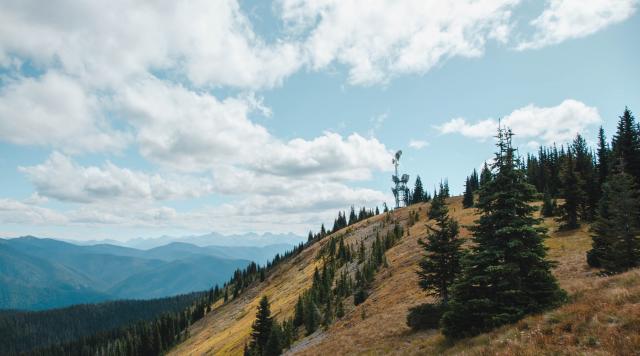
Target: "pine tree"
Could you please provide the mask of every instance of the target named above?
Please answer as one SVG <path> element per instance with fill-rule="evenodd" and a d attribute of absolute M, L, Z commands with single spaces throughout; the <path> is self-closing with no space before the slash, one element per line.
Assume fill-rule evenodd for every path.
<path fill-rule="evenodd" d="M 419 265 L 420 269 L 418 273 L 420 280 L 419 285 L 430 294 L 441 300 L 445 306 L 449 300 L 449 291 L 452 284 L 460 271 L 460 261 L 462 254 L 460 249 L 463 241 L 458 238 L 459 228 L 458 223 L 449 217 L 447 205 L 443 205 L 440 212 L 436 218 L 436 228 L 429 227 L 430 231 L 427 236 L 427 241 L 418 240 L 426 253 Z"/>
<path fill-rule="evenodd" d="M 640 184 L 640 134 L 639 129 L 636 123 L 635 118 L 629 109 L 625 108 L 623 115 L 619 117 L 619 120 L 616 133 L 612 139 L 612 150 L 615 162 L 623 161 L 625 165 L 625 171 L 636 179 L 636 184 Z"/>
<path fill-rule="evenodd" d="M 583 198 L 584 194 L 580 188 L 578 178 L 575 173 L 572 155 L 570 149 L 565 160 L 565 166 L 562 175 L 562 182 L 563 186 L 562 191 L 562 197 L 564 198 L 564 202 L 560 208 L 561 215 L 558 220 L 560 224 L 559 230 L 569 230 L 578 228 L 580 225 L 578 221 L 578 210 Z"/>
<path fill-rule="evenodd" d="M 530 204 L 536 197 L 535 188 L 526 182 L 526 176 L 519 166 L 511 140 L 512 134 L 510 130 L 498 129 L 498 150 L 493 168 L 496 173 L 490 183 L 486 183 L 477 206 L 482 214 L 471 229 L 475 244 L 463 261 L 463 272 L 452 288 L 449 309 L 442 318 L 443 332 L 446 336 L 454 338 L 477 334 L 501 325 L 517 321 L 527 314 L 540 311 L 556 305 L 566 299 L 551 272 L 552 263 L 545 260 L 546 250 L 543 244 L 545 229 L 537 226 L 541 220 L 533 217 L 534 208 Z"/>
<path fill-rule="evenodd" d="M 305 327 L 308 335 L 313 333 L 317 329 L 320 322 L 321 315 L 312 297 L 308 296 L 309 297 L 305 298 L 304 313 L 305 313 L 304 318 Z"/>
<path fill-rule="evenodd" d="M 583 193 L 583 198 L 580 202 L 579 207 L 580 218 L 587 221 L 593 220 L 598 201 L 597 180 L 594 170 L 595 169 L 593 156 L 587 145 L 585 139 L 579 134 L 577 134 L 572 144 L 572 151 L 575 156 L 575 170 L 578 177 L 579 188 Z"/>
<path fill-rule="evenodd" d="M 250 347 L 251 349 L 256 351 L 259 355 L 263 354 L 268 340 L 271 334 L 271 330 L 274 323 L 271 316 L 270 305 L 267 297 L 263 296 L 260 301 L 256 315 L 256 319 L 252 326 L 252 339 Z"/>
<path fill-rule="evenodd" d="M 627 173 L 622 172 L 613 175 L 605 184 L 599 210 L 599 216 L 592 229 L 593 235 L 593 241 L 592 250 L 588 252 L 588 261 L 592 266 L 601 267 L 608 273 L 618 273 L 640 265 L 640 195 L 633 177 Z"/>
<path fill-rule="evenodd" d="M 556 212 L 557 206 L 556 201 L 552 199 L 548 189 L 545 189 L 543 197 L 543 203 L 541 211 L 541 215 L 544 217 L 551 217 L 555 215 L 555 210 Z"/>
<path fill-rule="evenodd" d="M 493 178 L 492 173 L 487 163 L 485 162 L 482 169 L 480 177 L 480 188 L 484 187 L 487 183 L 489 183 L 492 179 Z"/>
<path fill-rule="evenodd" d="M 262 355 L 267 356 L 277 356 L 281 355 L 283 347 L 283 334 L 282 330 L 280 326 L 277 322 L 273 322 L 268 339 L 265 345 Z"/>
<path fill-rule="evenodd" d="M 424 191 L 422 183 L 419 174 L 416 178 L 414 189 L 413 191 L 411 203 L 414 204 L 422 202 L 424 199 Z"/>
<path fill-rule="evenodd" d="M 304 324 L 304 304 L 303 300 L 301 296 L 300 295 L 296 304 L 295 309 L 293 321 L 293 326 L 298 327 Z"/>
<path fill-rule="evenodd" d="M 444 212 L 446 208 L 444 198 L 441 194 L 438 194 L 432 199 L 430 208 L 427 214 L 429 219 L 437 220 Z"/>
<path fill-rule="evenodd" d="M 598 182 L 597 180 L 598 187 L 597 191 L 601 193 L 604 183 L 606 182 L 609 171 L 609 162 L 611 158 L 611 153 L 605 137 L 604 129 L 600 126 L 598 137 L 597 157 L 598 159 L 597 167 L 598 175 Z"/>
<path fill-rule="evenodd" d="M 470 178 L 467 178 L 465 182 L 465 189 L 463 197 L 463 207 L 465 208 L 469 208 L 473 206 L 474 200 L 473 191 L 473 187 Z"/>

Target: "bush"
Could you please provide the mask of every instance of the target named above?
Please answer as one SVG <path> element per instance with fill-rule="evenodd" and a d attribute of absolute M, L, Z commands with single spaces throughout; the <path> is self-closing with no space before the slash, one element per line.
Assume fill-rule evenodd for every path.
<path fill-rule="evenodd" d="M 426 303 L 410 308 L 407 317 L 407 325 L 415 330 L 430 329 L 438 328 L 440 320 L 445 311 L 445 307 L 441 304 L 432 304 Z"/>
<path fill-rule="evenodd" d="M 359 288 L 354 294 L 354 305 L 356 305 L 356 306 L 362 303 L 367 299 L 368 295 L 367 291 L 363 290 L 365 289 Z"/>

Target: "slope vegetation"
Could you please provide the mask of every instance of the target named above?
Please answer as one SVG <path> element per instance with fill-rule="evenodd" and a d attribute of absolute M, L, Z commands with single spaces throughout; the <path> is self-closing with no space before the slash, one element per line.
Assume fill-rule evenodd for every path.
<path fill-rule="evenodd" d="M 451 344 L 436 330 L 414 332 L 405 325 L 408 308 L 430 300 L 417 286 L 416 265 L 423 255 L 417 240 L 426 234 L 428 204 L 420 204 L 394 211 L 391 218 L 405 225 L 405 236 L 386 253 L 388 264 L 377 273 L 369 298 L 355 308 L 351 297 L 345 301 L 346 315 L 326 328 L 296 342 L 286 354 L 307 355 L 330 354 L 455 354 L 475 355 L 496 354 L 512 355 L 565 354 L 636 354 L 640 348 L 640 271 L 636 270 L 612 277 L 598 277 L 597 271 L 588 268 L 585 262 L 585 254 L 591 243 L 587 226 L 572 232 L 556 233 L 556 223 L 550 218 L 543 222 L 550 230 L 550 236 L 546 241 L 550 258 L 558 262 L 554 272 L 563 287 L 571 295 L 569 303 L 545 314 L 531 316 L 514 325 L 506 326 L 492 332 Z M 218 307 L 190 329 L 191 337 L 173 350 L 171 354 L 241 354 L 249 336 L 259 298 L 264 294 L 270 298 L 274 315 L 280 321 L 292 315 L 298 295 L 310 286 L 313 272 L 320 263 L 316 258 L 319 249 L 329 241 L 329 236 L 275 269 L 264 282 L 255 285 L 236 299 Z M 376 230 L 384 224 L 385 215 L 381 215 L 363 221 L 337 233 L 345 235 L 345 242 L 356 245 L 362 238 L 370 245 Z M 463 209 L 459 197 L 449 199 L 450 214 L 462 224 L 461 235 L 469 238 L 469 232 L 463 226 L 472 224 L 477 217 L 473 209 Z M 409 215 L 417 212 L 421 219 L 409 228 Z"/>

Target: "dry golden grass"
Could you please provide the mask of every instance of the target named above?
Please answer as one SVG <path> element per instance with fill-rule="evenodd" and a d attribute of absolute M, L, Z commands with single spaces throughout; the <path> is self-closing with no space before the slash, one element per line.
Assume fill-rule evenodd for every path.
<path fill-rule="evenodd" d="M 526 318 L 515 325 L 507 326 L 483 335 L 449 344 L 439 332 L 434 330 L 414 332 L 405 325 L 407 311 L 411 307 L 429 300 L 417 286 L 416 267 L 423 253 L 416 241 L 425 234 L 427 204 L 396 210 L 393 217 L 405 222 L 410 211 L 419 211 L 421 220 L 413 226 L 401 241 L 387 252 L 388 266 L 377 274 L 370 296 L 364 303 L 356 307 L 348 299 L 345 317 L 332 324 L 328 329 L 316 333 L 297 342 L 287 354 L 301 355 L 393 354 L 403 355 L 446 354 L 477 355 L 530 355 L 553 354 L 616 355 L 640 355 L 640 271 L 636 270 L 612 277 L 598 277 L 595 271 L 588 268 L 585 262 L 585 253 L 591 247 L 587 226 L 575 232 L 556 233 L 557 224 L 550 218 L 543 222 L 550 230 L 550 236 L 546 241 L 550 258 L 558 262 L 554 272 L 563 288 L 571 295 L 569 303 L 553 311 Z M 309 286 L 313 270 L 319 262 L 315 258 L 317 251 L 326 240 L 303 252 L 293 260 L 277 267 L 265 282 L 251 289 L 237 300 L 221 307 L 193 326 L 190 338 L 174 350 L 173 354 L 241 354 L 244 344 L 248 338 L 258 300 L 263 293 L 269 296 L 278 320 L 291 315 L 298 295 Z M 363 238 L 370 240 L 382 223 L 382 215 L 349 227 L 346 241 L 353 244 Z M 460 196 L 449 200 L 450 214 L 462 224 L 461 235 L 469 238 L 469 231 L 463 226 L 472 224 L 477 217 L 473 209 L 462 209 Z"/>

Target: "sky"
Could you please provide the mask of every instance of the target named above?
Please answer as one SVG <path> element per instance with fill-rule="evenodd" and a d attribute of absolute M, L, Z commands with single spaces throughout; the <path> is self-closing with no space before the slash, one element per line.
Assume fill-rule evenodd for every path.
<path fill-rule="evenodd" d="M 419 175 L 429 191 L 442 179 L 448 179 L 453 194 L 462 194 L 465 176 L 492 157 L 497 120 L 513 129 L 520 153 L 534 152 L 539 145 L 564 144 L 579 132 L 591 143 L 601 125 L 610 137 L 625 106 L 637 111 L 640 104 L 640 21 L 637 0 L 415 0 L 308 0 L 76 1 L 0 0 L 0 236 L 9 237 L 29 234 L 81 240 L 114 239 L 207 233 L 292 232 L 303 235 L 325 223 L 330 227 L 337 212 L 350 207 L 392 205 L 391 182 L 393 152 L 403 149 L 400 170 L 414 178 Z"/>

